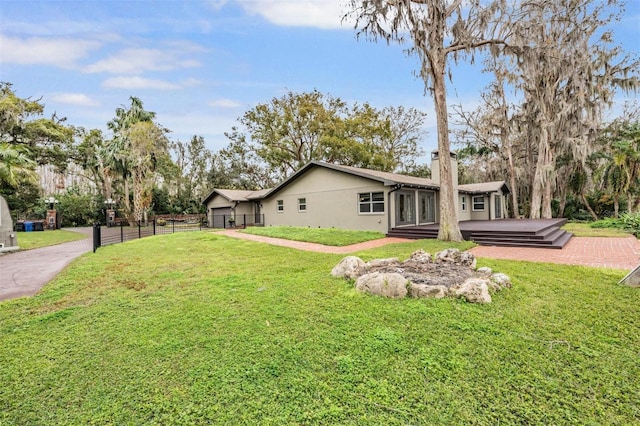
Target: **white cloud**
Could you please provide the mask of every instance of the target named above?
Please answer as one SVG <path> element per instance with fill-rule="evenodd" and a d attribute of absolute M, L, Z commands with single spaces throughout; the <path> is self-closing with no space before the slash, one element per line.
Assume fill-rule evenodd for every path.
<path fill-rule="evenodd" d="M 176 54 L 171 51 L 164 51 L 157 49 L 133 48 L 127 48 L 107 58 L 97 62 L 84 68 L 85 73 L 93 73 L 106 72 L 116 74 L 140 74 L 146 71 L 166 71 L 181 68 L 189 68 L 196 67 L 200 65 L 198 61 L 188 59 L 184 60 L 178 59 Z"/>
<path fill-rule="evenodd" d="M 347 22 L 343 27 L 341 20 L 343 16 L 347 11 L 344 0 L 236 0 L 249 15 L 259 15 L 263 17 L 273 24 L 284 26 L 309 27 L 313 27 L 325 29 L 336 29 L 340 28 L 351 27 Z"/>
<path fill-rule="evenodd" d="M 132 76 L 130 77 L 116 77 L 105 80 L 102 85 L 106 88 L 127 89 L 144 89 L 167 90 L 173 90 L 180 89 L 181 86 L 173 83 L 161 80 L 144 78 L 137 76 Z"/>
<path fill-rule="evenodd" d="M 209 102 L 208 105 L 212 107 L 219 108 L 236 108 L 241 106 L 242 105 L 238 102 L 230 99 L 222 98 L 221 99 L 217 99 Z"/>
<path fill-rule="evenodd" d="M 208 4 L 215 10 L 219 10 L 229 1 L 227 0 L 208 0 Z"/>
<path fill-rule="evenodd" d="M 81 106 L 98 106 L 101 104 L 95 100 L 84 94 L 76 93 L 62 93 L 51 96 L 51 100 L 59 103 L 66 104 Z"/>
<path fill-rule="evenodd" d="M 95 41 L 64 38 L 34 37 L 22 39 L 0 35 L 0 59 L 2 63 L 14 63 L 24 65 L 32 65 L 37 64 L 50 65 L 62 68 L 73 68 L 76 64 L 78 60 L 84 57 L 91 51 L 100 47 L 100 43 Z"/>

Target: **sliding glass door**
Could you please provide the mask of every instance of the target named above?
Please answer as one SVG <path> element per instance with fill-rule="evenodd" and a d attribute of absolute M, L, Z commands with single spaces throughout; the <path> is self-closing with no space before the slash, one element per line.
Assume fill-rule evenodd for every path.
<path fill-rule="evenodd" d="M 429 192 L 419 191 L 419 218 L 420 223 L 431 223 L 435 222 L 435 196 L 434 192 Z"/>
<path fill-rule="evenodd" d="M 415 225 L 416 221 L 416 213 L 415 192 L 409 192 L 401 191 L 396 193 L 396 225 Z"/>

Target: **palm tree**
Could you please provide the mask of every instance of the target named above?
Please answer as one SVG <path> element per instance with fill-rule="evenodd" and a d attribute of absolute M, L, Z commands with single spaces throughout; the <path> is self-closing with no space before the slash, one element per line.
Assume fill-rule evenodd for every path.
<path fill-rule="evenodd" d="M 0 143 L 0 188 L 5 187 L 16 187 L 22 179 L 33 182 L 37 181 L 37 176 L 34 169 L 37 163 L 30 158 L 28 149 L 24 146 L 20 145 L 13 145 L 6 143 Z"/>
<path fill-rule="evenodd" d="M 100 151 L 107 172 L 115 178 L 122 179 L 124 189 L 123 200 L 123 204 L 130 223 L 139 220 L 133 212 L 135 208 L 135 200 L 133 209 L 130 203 L 129 190 L 129 181 L 132 176 L 131 170 L 134 165 L 135 159 L 131 154 L 131 143 L 128 136 L 129 130 L 138 123 L 143 122 L 152 122 L 156 115 L 154 112 L 144 110 L 143 103 L 138 97 L 130 97 L 131 104 L 129 108 L 122 107 L 116 108 L 116 117 L 107 123 L 107 127 L 113 132 L 113 139 L 106 141 Z"/>

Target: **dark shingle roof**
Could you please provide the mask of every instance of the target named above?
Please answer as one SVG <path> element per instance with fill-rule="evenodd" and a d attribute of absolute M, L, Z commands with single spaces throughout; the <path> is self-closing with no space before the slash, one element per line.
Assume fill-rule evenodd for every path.
<path fill-rule="evenodd" d="M 253 191 L 254 190 L 244 190 L 224 189 L 216 188 L 203 200 L 202 204 L 205 204 L 216 195 L 219 195 L 232 202 L 244 202 L 259 199 L 261 199 L 271 188 Z"/>
<path fill-rule="evenodd" d="M 312 161 L 275 187 L 256 191 L 235 190 L 221 189 L 214 189 L 210 195 L 203 202 L 205 205 L 216 193 L 231 201 L 247 201 L 260 199 L 269 197 L 278 192 L 289 184 L 297 179 L 313 167 L 321 167 L 346 173 L 380 182 L 387 186 L 394 186 L 398 185 L 413 188 L 433 189 L 438 190 L 440 185 L 431 179 L 386 172 L 355 167 L 328 163 L 316 161 Z M 459 191 L 468 194 L 496 192 L 502 190 L 504 194 L 510 192 L 504 181 L 491 182 L 463 185 L 459 185 Z"/>

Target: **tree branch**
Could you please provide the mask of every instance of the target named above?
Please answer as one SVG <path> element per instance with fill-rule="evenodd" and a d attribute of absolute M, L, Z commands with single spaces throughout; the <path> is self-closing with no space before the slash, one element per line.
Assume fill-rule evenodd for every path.
<path fill-rule="evenodd" d="M 455 52 L 463 50 L 469 50 L 481 47 L 488 45 L 498 45 L 509 46 L 504 40 L 500 39 L 491 39 L 489 40 L 484 40 L 473 43 L 467 44 L 454 44 L 444 49 L 445 55 L 447 55 L 452 52 Z"/>

